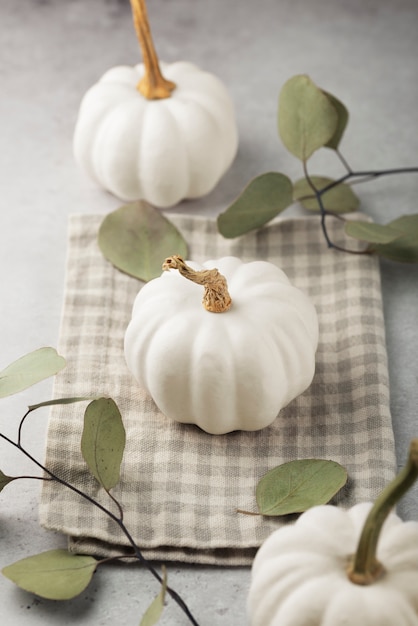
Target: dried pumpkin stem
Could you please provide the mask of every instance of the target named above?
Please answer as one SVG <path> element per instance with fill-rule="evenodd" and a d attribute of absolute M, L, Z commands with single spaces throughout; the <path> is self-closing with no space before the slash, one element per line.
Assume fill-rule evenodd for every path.
<path fill-rule="evenodd" d="M 410 446 L 409 456 L 406 465 L 395 478 L 381 493 L 376 500 L 366 520 L 361 534 L 356 553 L 349 567 L 348 576 L 353 583 L 364 585 L 372 584 L 386 572 L 383 564 L 378 561 L 376 554 L 378 541 L 383 524 L 392 509 L 418 478 L 418 439 L 413 439 Z"/>
<path fill-rule="evenodd" d="M 181 275 L 195 283 L 204 286 L 204 294 L 202 302 L 205 309 L 210 312 L 221 313 L 226 311 L 230 308 L 232 303 L 225 277 L 219 273 L 218 269 L 208 269 L 197 271 L 188 266 L 180 256 L 175 255 L 166 259 L 162 266 L 163 270 L 177 269 Z"/>
<path fill-rule="evenodd" d="M 165 79 L 161 72 L 158 59 L 152 39 L 145 0 L 130 0 L 132 11 L 134 24 L 141 50 L 145 69 L 145 73 L 143 77 L 139 82 L 137 86 L 138 91 L 147 99 L 163 99 L 171 96 L 171 92 L 175 89 L 176 85 L 172 82 Z"/>

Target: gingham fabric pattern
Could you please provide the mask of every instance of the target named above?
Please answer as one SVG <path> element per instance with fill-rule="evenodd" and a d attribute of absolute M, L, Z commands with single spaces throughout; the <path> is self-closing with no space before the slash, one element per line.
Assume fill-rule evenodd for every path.
<path fill-rule="evenodd" d="M 343 507 L 374 498 L 395 472 L 394 440 L 389 409 L 388 374 L 378 261 L 367 255 L 349 255 L 327 248 L 317 217 L 278 219 L 267 227 L 230 241 L 218 234 L 215 220 L 174 214 L 169 216 L 189 243 L 189 258 L 199 262 L 231 254 L 245 260 L 266 259 L 282 267 L 294 284 L 309 294 L 316 306 L 320 322 L 320 334 L 315 377 L 310 388 L 279 413 L 273 425 L 258 432 L 239 432 L 218 436 L 208 435 L 195 426 L 174 423 L 159 412 L 149 396 L 136 386 L 124 362 L 123 339 L 140 282 L 116 270 L 102 255 L 96 244 L 101 215 L 75 215 L 70 218 L 65 298 L 58 350 L 67 360 L 67 366 L 55 379 L 54 397 L 109 395 L 116 401 L 123 417 L 127 439 L 120 484 L 112 491 L 123 507 L 125 524 L 147 558 L 213 564 L 250 565 L 258 546 L 274 529 L 287 520 L 241 514 L 237 509 L 256 511 L 255 485 L 268 470 L 283 462 L 305 458 L 333 459 L 348 469 L 349 482 L 333 501 Z M 67 534 L 71 551 L 107 556 L 129 550 L 117 525 L 102 512 L 64 487 L 45 481 L 41 493 L 40 520 L 43 526 Z M 112 502 L 91 477 L 79 451 L 85 405 L 52 406 L 48 428 L 46 466 L 112 509 Z M 334 219 L 327 225 L 333 240 L 346 245 L 342 222 Z"/>

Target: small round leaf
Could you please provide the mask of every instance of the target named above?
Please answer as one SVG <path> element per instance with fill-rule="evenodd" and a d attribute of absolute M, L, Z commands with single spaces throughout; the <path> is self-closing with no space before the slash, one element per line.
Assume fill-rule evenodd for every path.
<path fill-rule="evenodd" d="M 148 281 L 161 275 L 161 267 L 165 258 L 174 254 L 187 257 L 187 244 L 177 228 L 155 208 L 143 201 L 138 201 L 123 206 L 106 216 L 99 229 L 98 238 L 99 246 L 105 258 L 121 271 L 141 280 Z"/>
<path fill-rule="evenodd" d="M 218 217 L 218 230 L 225 238 L 233 238 L 244 234 L 254 229 L 260 228 L 283 211 L 293 202 L 292 195 L 292 184 L 288 177 L 280 173 L 270 172 L 261 175 L 252 180 L 234 202 L 229 206 L 227 210 Z"/>
<path fill-rule="evenodd" d="M 282 88 L 279 99 L 278 128 L 281 139 L 288 150 L 302 161 L 306 161 L 315 151 L 324 146 L 335 136 L 338 124 L 338 115 L 335 107 L 325 93 L 318 88 L 307 75 L 297 75 L 288 80 Z"/>
<path fill-rule="evenodd" d="M 256 498 L 258 507 L 261 514 L 267 516 L 276 516 L 302 512 L 314 506 L 327 503 L 344 485 L 347 480 L 347 472 L 342 466 L 333 461 L 317 459 L 304 459 L 289 462 L 281 465 L 271 470 L 261 478 L 256 489 Z"/>

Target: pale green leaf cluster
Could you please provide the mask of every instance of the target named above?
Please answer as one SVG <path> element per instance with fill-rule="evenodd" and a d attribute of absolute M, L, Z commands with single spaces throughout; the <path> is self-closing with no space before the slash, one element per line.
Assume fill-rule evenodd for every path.
<path fill-rule="evenodd" d="M 304 177 L 292 183 L 284 174 L 273 172 L 259 175 L 248 184 L 237 198 L 218 218 L 218 230 L 225 238 L 233 238 L 262 227 L 295 202 L 299 202 L 305 209 L 327 215 L 340 215 L 358 210 L 360 201 L 349 184 L 395 171 L 369 172 L 355 172 L 350 169 L 339 151 L 339 146 L 347 126 L 349 118 L 348 110 L 342 102 L 333 95 L 321 89 L 306 75 L 296 75 L 287 81 L 280 92 L 277 121 L 279 135 L 286 149 L 303 163 Z M 413 263 L 418 262 L 417 215 L 401 217 L 387 226 L 357 226 L 351 221 L 346 224 L 346 233 L 369 244 L 363 253 L 373 253 L 392 260 Z M 331 149 L 347 169 L 347 174 L 336 180 L 323 176 L 308 174 L 307 162 L 314 153 L 323 148 Z M 333 246 L 326 232 L 326 225 L 323 219 L 322 226 L 328 245 Z M 409 168 L 410 171 L 418 171 L 418 168 Z"/>
<path fill-rule="evenodd" d="M 163 261 L 169 256 L 175 254 L 187 257 L 187 245 L 182 235 L 168 219 L 164 217 L 160 211 L 143 201 L 138 201 L 123 206 L 108 214 L 101 224 L 98 235 L 98 243 L 104 257 L 118 269 L 127 274 L 143 281 L 148 281 L 161 275 Z"/>
<path fill-rule="evenodd" d="M 84 423 L 81 441 L 81 453 L 85 460 L 89 470 L 118 507 L 120 518 L 97 502 L 90 495 L 84 494 L 91 504 L 99 506 L 103 513 L 107 513 L 124 528 L 122 507 L 109 492 L 119 482 L 126 437 L 121 415 L 116 403 L 110 398 L 67 397 L 50 400 L 31 405 L 20 423 L 17 443 L 0 432 L 0 436 L 27 455 L 19 439 L 24 421 L 29 414 L 37 409 L 60 404 L 65 405 L 77 402 L 91 400 L 84 412 Z M 89 584 L 98 565 L 107 560 L 99 561 L 90 556 L 75 555 L 60 549 L 45 552 L 22 559 L 3 568 L 1 573 L 23 589 L 46 599 L 57 600 L 69 600 L 79 595 Z M 4 397 L 18 392 L 56 373 L 65 366 L 65 360 L 51 348 L 42 348 L 24 356 L 6 367 L 0 375 L 0 397 Z M 144 615 L 141 622 L 141 626 L 154 626 L 159 620 L 164 607 L 165 597 L 168 589 L 166 572 L 164 568 L 161 590 Z M 38 476 L 9 476 L 0 470 L 0 492 L 10 483 L 20 478 L 43 478 Z M 56 480 L 64 487 L 74 489 L 81 496 L 82 494 L 69 483 L 50 472 L 47 468 L 43 468 L 50 480 Z"/>
<path fill-rule="evenodd" d="M 225 237 L 235 237 L 263 226 L 298 200 L 307 210 L 320 212 L 321 208 L 318 199 L 318 192 L 320 192 L 324 210 L 334 213 L 343 213 L 357 210 L 359 203 L 358 198 L 349 185 L 343 184 L 323 176 L 307 176 L 292 183 L 288 177 L 280 173 L 272 172 L 255 177 L 232 204 L 218 218 L 218 230 Z M 320 148 L 328 148 L 337 151 L 348 121 L 348 112 L 345 106 L 334 96 L 318 88 L 307 75 L 297 75 L 286 82 L 280 92 L 277 123 L 280 137 L 284 145 L 290 152 L 304 163 Z"/>

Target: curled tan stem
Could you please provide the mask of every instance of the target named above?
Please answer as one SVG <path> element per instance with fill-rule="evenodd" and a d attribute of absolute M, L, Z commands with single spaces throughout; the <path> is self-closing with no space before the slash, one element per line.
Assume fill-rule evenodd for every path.
<path fill-rule="evenodd" d="M 208 312 L 221 313 L 226 311 L 231 307 L 232 301 L 229 293 L 226 278 L 216 269 L 208 269 L 196 271 L 186 264 L 182 257 L 176 255 L 166 258 L 161 268 L 164 270 L 176 269 L 184 277 L 191 281 L 204 287 L 203 305 Z"/>

